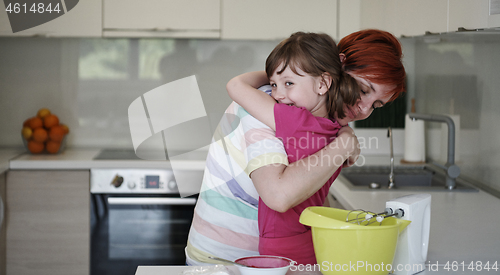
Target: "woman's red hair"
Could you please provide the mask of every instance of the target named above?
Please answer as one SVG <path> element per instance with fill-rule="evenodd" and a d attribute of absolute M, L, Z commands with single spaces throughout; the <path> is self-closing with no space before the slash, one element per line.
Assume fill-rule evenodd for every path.
<path fill-rule="evenodd" d="M 374 29 L 368 29 L 353 33 L 341 39 L 338 44 L 339 52 L 345 55 L 345 59 L 342 64 L 345 71 L 355 74 L 377 84 L 390 85 L 395 87 L 388 93 L 393 93 L 390 102 L 394 100 L 405 91 L 405 79 L 406 75 L 404 67 L 402 63 L 402 51 L 400 43 L 393 35 L 388 32 Z"/>

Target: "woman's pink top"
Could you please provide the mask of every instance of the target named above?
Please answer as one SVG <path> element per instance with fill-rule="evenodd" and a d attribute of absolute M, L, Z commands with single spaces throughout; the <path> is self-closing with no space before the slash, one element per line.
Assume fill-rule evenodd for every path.
<path fill-rule="evenodd" d="M 280 213 L 271 209 L 260 199 L 258 209 L 258 219 L 260 236 L 259 241 L 259 254 L 264 255 L 274 255 L 287 257 L 295 261 L 299 264 L 316 264 L 310 227 L 304 225 L 299 222 L 300 215 L 304 209 L 310 206 L 323 206 L 327 195 L 332 183 L 340 173 L 340 167 L 319 191 L 305 201 L 284 213 Z M 282 139 L 290 164 L 317 152 L 335 139 L 341 126 L 338 122 L 328 119 L 314 116 L 304 108 L 300 108 L 283 104 L 275 104 L 274 111 L 276 126 L 276 137 Z M 325 157 L 316 159 L 317 162 L 333 160 Z M 309 165 L 315 165 L 313 160 Z"/>

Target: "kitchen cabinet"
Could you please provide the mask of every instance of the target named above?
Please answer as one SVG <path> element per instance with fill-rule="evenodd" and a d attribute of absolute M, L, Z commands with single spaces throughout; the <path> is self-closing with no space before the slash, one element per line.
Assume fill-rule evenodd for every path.
<path fill-rule="evenodd" d="M 83 1 L 78 1 L 76 5 L 72 9 L 69 5 L 69 1 L 63 6 L 62 10 L 71 9 L 62 15 L 52 20 L 37 26 L 28 29 L 13 33 L 7 12 L 5 8 L 4 1 L 0 5 L 1 10 L 0 13 L 0 36 L 30 36 L 53 37 L 101 37 L 102 33 L 102 0 L 87 0 Z M 26 14 L 30 12 L 28 6 Z"/>
<path fill-rule="evenodd" d="M 468 29 L 489 28 L 500 27 L 500 0 L 454 0 L 449 2 L 449 31 L 457 31 L 461 27 Z M 490 14 L 490 7 L 492 12 L 497 14 Z"/>
<path fill-rule="evenodd" d="M 337 37 L 337 0 L 313 0 L 305 2 L 302 0 L 260 0 L 246 1 L 222 0 L 222 16 L 221 39 L 245 39 L 268 40 L 281 40 L 289 36 L 294 32 L 298 31 L 317 32 L 323 32 L 328 34 L 335 38 Z"/>
<path fill-rule="evenodd" d="M 89 171 L 72 171 L 12 170 L 7 173 L 6 186 L 6 192 L 8 196 L 6 203 L 7 214 L 6 231 L 6 270 L 9 275 L 21 275 L 34 274 L 38 275 L 75 274 L 88 275 L 90 264 L 89 256 L 90 252 L 90 212 Z"/>
<path fill-rule="evenodd" d="M 360 9 L 360 29 L 375 28 L 388 31 L 398 37 L 403 35 L 408 36 L 423 35 L 427 31 L 435 33 L 443 32 L 447 32 L 447 26 L 448 0 L 421 0 L 417 1 L 411 0 L 361 0 Z"/>
<path fill-rule="evenodd" d="M 108 37 L 187 37 L 194 38 L 220 38 L 220 0 L 144 0 L 140 1 L 134 0 L 103 0 L 103 36 Z"/>

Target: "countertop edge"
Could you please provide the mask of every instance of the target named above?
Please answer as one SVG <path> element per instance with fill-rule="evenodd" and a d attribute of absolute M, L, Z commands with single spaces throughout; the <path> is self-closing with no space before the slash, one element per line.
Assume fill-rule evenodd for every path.
<path fill-rule="evenodd" d="M 39 155 L 34 155 L 24 152 L 22 152 L 4 162 L 5 170 L 11 169 L 12 170 L 81 170 L 103 168 L 124 168 L 147 169 L 172 169 L 172 167 L 181 170 L 192 170 L 199 171 L 205 169 L 205 160 L 197 159 L 181 159 L 173 161 L 163 160 L 96 160 L 94 159 L 100 151 L 99 149 L 74 149 L 67 150 L 60 154 L 54 155 L 43 154 Z"/>

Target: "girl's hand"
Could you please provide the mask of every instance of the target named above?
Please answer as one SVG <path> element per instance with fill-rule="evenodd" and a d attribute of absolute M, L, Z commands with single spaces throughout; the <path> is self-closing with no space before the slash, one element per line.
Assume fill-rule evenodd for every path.
<path fill-rule="evenodd" d="M 348 126 L 344 126 L 339 130 L 338 134 L 338 138 L 341 139 L 340 146 L 343 146 L 347 151 L 348 155 L 348 159 L 344 162 L 343 166 L 344 168 L 352 166 L 356 162 L 359 157 L 360 153 L 360 145 L 356 135 L 355 134 L 352 128 Z"/>

